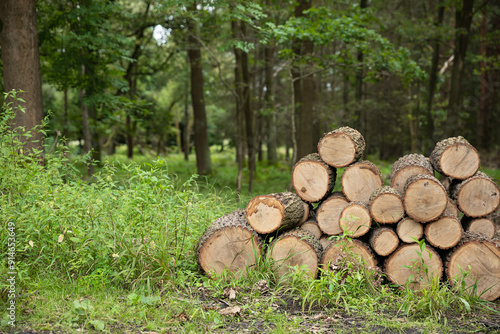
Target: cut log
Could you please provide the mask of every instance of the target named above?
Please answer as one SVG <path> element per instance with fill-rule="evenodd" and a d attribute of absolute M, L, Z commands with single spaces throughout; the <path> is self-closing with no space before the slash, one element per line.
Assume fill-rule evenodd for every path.
<path fill-rule="evenodd" d="M 482 235 L 487 238 L 492 239 L 495 235 L 495 224 L 493 220 L 489 217 L 475 218 L 464 216 L 462 219 L 462 225 L 466 232 L 473 232 Z"/>
<path fill-rule="evenodd" d="M 450 191 L 460 211 L 462 211 L 466 216 L 475 218 L 486 216 L 496 211 L 500 204 L 500 190 L 496 183 L 483 172 L 477 172 L 475 175 L 463 181 L 456 184 L 452 184 Z"/>
<path fill-rule="evenodd" d="M 212 223 L 201 237 L 198 244 L 197 251 L 198 262 L 202 269 L 210 276 L 215 276 L 219 275 L 225 270 L 234 274 L 238 277 L 244 274 L 247 268 L 252 268 L 261 255 L 262 240 L 247 222 L 244 210 L 239 209 L 227 215 L 222 216 Z"/>
<path fill-rule="evenodd" d="M 299 228 L 310 232 L 318 239 L 320 239 L 323 234 L 318 225 L 318 224 L 314 218 L 310 217 L 307 221 L 301 224 Z"/>
<path fill-rule="evenodd" d="M 452 178 L 461 180 L 466 179 L 474 175 L 478 170 L 480 166 L 480 158 L 477 151 L 464 137 L 459 136 L 445 139 L 437 143 L 430 156 L 430 160 L 435 170 L 442 174 Z"/>
<path fill-rule="evenodd" d="M 399 239 L 396 233 L 390 228 L 384 227 L 380 227 L 371 231 L 370 238 L 370 245 L 374 252 L 381 256 L 387 256 L 396 250 L 399 244 Z"/>
<path fill-rule="evenodd" d="M 351 237 L 357 238 L 366 234 L 370 230 L 371 224 L 371 219 L 370 214 L 368 208 L 365 203 L 359 202 L 350 202 L 342 209 L 340 219 L 340 226 L 343 232 L 349 232 Z"/>
<path fill-rule="evenodd" d="M 325 134 L 320 140 L 318 144 L 318 152 L 322 159 L 324 161 L 331 166 L 338 168 L 345 167 L 359 159 L 362 155 L 365 148 L 365 142 L 363 136 L 356 130 L 346 126 L 347 127 L 342 127 Z"/>
<path fill-rule="evenodd" d="M 326 196 L 330 194 L 334 187 L 336 175 L 336 169 L 323 162 L 318 153 L 312 153 L 299 160 L 295 165 L 292 172 L 292 185 L 298 195 L 306 202 L 318 202 Z"/>
<path fill-rule="evenodd" d="M 424 228 L 422 224 L 409 217 L 406 217 L 400 221 L 397 225 L 396 232 L 400 239 L 405 243 L 414 243 L 418 241 L 423 237 L 424 233 Z"/>
<path fill-rule="evenodd" d="M 395 189 L 389 186 L 383 186 L 374 191 L 371 195 L 369 201 L 369 210 L 372 218 L 377 222 L 384 224 L 391 224 L 400 221 L 405 215 L 401 194 Z"/>
<path fill-rule="evenodd" d="M 423 223 L 429 222 L 435 220 L 443 214 L 448 202 L 447 197 L 448 199 L 444 186 L 435 177 L 423 174 L 419 174 L 410 177 L 407 181 L 403 197 L 403 205 L 408 216 L 416 221 Z"/>
<path fill-rule="evenodd" d="M 453 247 L 458 244 L 461 239 L 463 235 L 463 231 L 461 223 L 457 217 L 449 216 L 442 216 L 437 220 L 430 223 L 426 225 L 425 232 L 426 241 L 436 248 L 443 249 L 448 249 Z"/>
<path fill-rule="evenodd" d="M 323 270 L 327 271 L 334 267 L 339 267 L 343 265 L 345 261 L 357 263 L 361 261 L 366 268 L 374 268 L 377 266 L 377 262 L 369 246 L 361 241 L 354 239 L 349 241 L 346 239 L 334 240 L 325 250 L 321 259 L 321 263 Z"/>
<path fill-rule="evenodd" d="M 321 244 L 322 245 L 324 250 L 332 243 L 336 240 L 337 239 L 335 239 L 329 235 L 323 234 L 319 240 Z"/>
<path fill-rule="evenodd" d="M 369 161 L 364 160 L 353 164 L 347 167 L 342 174 L 341 181 L 342 191 L 348 200 L 353 202 L 355 201 L 367 203 L 368 205 L 371 193 L 383 185 L 382 175 L 376 165 Z"/>
<path fill-rule="evenodd" d="M 447 205 L 443 214 L 444 215 L 451 216 L 459 218 L 460 212 L 457 206 L 453 200 L 449 197 L 448 196 Z"/>
<path fill-rule="evenodd" d="M 306 230 L 296 229 L 283 234 L 270 244 L 268 254 L 273 261 L 273 268 L 277 276 L 280 277 L 290 272 L 290 267 L 306 268 L 312 278 L 316 277 L 319 262 L 322 256 L 323 248 L 318 239 L 313 234 Z"/>
<path fill-rule="evenodd" d="M 256 232 L 263 234 L 271 233 L 278 230 L 286 230 L 298 226 L 304 217 L 307 205 L 302 201 L 300 197 L 293 193 L 288 192 L 257 196 L 251 199 L 247 205 L 246 212 L 246 216 L 249 223 Z"/>
<path fill-rule="evenodd" d="M 489 301 L 494 301 L 500 297 L 500 246 L 498 242 L 491 241 L 476 235 L 467 232 L 466 235 L 459 245 L 452 250 L 448 256 L 446 267 L 447 275 L 451 284 L 454 285 L 462 286 L 462 279 L 470 290 L 477 284 L 476 290 L 478 295 L 483 299 Z M 467 273 L 464 278 L 465 271 Z"/>
<path fill-rule="evenodd" d="M 342 210 L 348 202 L 344 195 L 340 192 L 334 192 L 324 201 L 320 205 L 317 210 L 317 214 L 316 218 L 318 223 L 319 228 L 327 235 L 337 235 L 342 233 L 342 229 L 340 227 L 340 217 Z"/>
<path fill-rule="evenodd" d="M 405 185 L 408 179 L 409 178 L 414 175 L 423 174 L 427 175 L 434 176 L 434 171 L 431 164 L 428 159 L 424 156 L 420 154 L 409 154 L 400 158 L 394 163 L 391 171 L 390 182 L 390 186 L 396 189 L 399 193 L 403 194 Z"/>
<path fill-rule="evenodd" d="M 438 253 L 429 246 L 425 246 L 425 248 L 422 252 L 418 244 L 406 244 L 401 246 L 389 256 L 385 262 L 385 273 L 390 281 L 401 286 L 408 286 L 408 288 L 415 290 L 429 289 L 432 286 L 434 278 L 440 280 L 443 274 L 443 263 Z"/>

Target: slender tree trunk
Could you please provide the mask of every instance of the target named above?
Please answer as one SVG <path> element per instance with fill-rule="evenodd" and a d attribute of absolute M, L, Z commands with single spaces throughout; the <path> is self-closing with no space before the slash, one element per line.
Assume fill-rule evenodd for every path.
<path fill-rule="evenodd" d="M 266 119 L 267 127 L 267 158 L 269 163 L 273 164 L 277 162 L 277 158 L 276 117 L 276 111 L 274 110 L 273 99 L 274 90 L 273 83 L 273 57 L 274 47 L 267 45 L 269 46 L 265 46 L 265 84 L 266 90 L 264 96 L 265 103 L 265 107 L 267 111 Z"/>
<path fill-rule="evenodd" d="M 80 91 L 80 106 L 82 117 L 83 139 L 84 143 L 83 144 L 83 150 L 85 155 L 92 151 L 92 137 L 90 125 L 90 121 L 89 110 L 88 106 L 84 103 L 84 98 L 86 95 L 86 90 L 82 88 Z M 94 167 L 92 161 L 90 161 L 88 166 L 87 173 L 89 177 L 93 175 L 94 171 Z M 85 66 L 82 65 L 81 76 L 84 77 L 85 75 Z"/>
<path fill-rule="evenodd" d="M 68 121 L 68 111 L 69 107 L 68 100 L 68 88 L 64 88 L 64 113 L 63 126 L 62 133 L 63 137 L 67 139 L 69 138 Z"/>
<path fill-rule="evenodd" d="M 183 140 L 183 144 L 184 160 L 187 161 L 189 160 L 190 142 L 189 109 L 189 81 L 186 77 L 185 87 L 184 106 L 184 112 L 183 119 L 184 125 Z M 188 63 L 189 65 L 189 57 L 186 58 Z"/>
<path fill-rule="evenodd" d="M 26 109 L 25 113 L 17 112 L 13 123 L 14 127 L 24 127 L 25 131 L 29 131 L 36 126 L 41 124 L 43 116 L 42 91 L 36 13 L 36 2 L 31 0 L 2 0 L 0 4 L 0 40 L 3 68 L 4 88 L 6 92 L 13 90 L 24 90 L 19 96 L 26 102 L 15 102 Z M 26 143 L 25 148 L 27 153 L 35 149 L 42 149 L 43 134 L 36 130 L 28 140 L 25 136 Z"/>
<path fill-rule="evenodd" d="M 365 116 L 366 118 L 366 113 L 361 105 L 363 97 L 363 82 L 364 74 L 363 55 L 362 51 L 358 51 L 357 56 L 357 65 L 355 79 L 355 90 L 356 112 L 357 120 L 356 125 L 358 129 L 361 133 L 366 136 L 366 123 Z M 360 0 L 360 8 L 363 13 L 367 6 L 367 0 Z"/>
<path fill-rule="evenodd" d="M 190 63 L 191 95 L 194 119 L 194 141 L 196 157 L 197 169 L 198 174 L 203 175 L 211 174 L 211 161 L 209 148 L 206 113 L 204 97 L 204 81 L 203 76 L 201 50 L 198 40 L 199 36 L 198 32 L 199 28 L 192 20 L 189 24 L 188 51 L 188 55 Z M 192 9 L 197 8 L 193 5 Z"/>
<path fill-rule="evenodd" d="M 244 142 L 245 134 L 244 136 L 245 117 L 242 106 L 243 100 L 243 93 L 242 62 L 242 50 L 236 47 L 233 47 L 235 58 L 234 76 L 236 95 L 235 93 L 236 101 L 236 125 L 237 129 L 236 140 L 236 159 L 238 167 L 237 182 L 237 194 L 241 194 L 242 180 L 242 171 L 245 158 L 244 155 Z M 232 33 L 235 40 L 239 39 L 240 28 L 239 25 L 239 21 L 234 20 L 231 22 L 232 28 Z"/>

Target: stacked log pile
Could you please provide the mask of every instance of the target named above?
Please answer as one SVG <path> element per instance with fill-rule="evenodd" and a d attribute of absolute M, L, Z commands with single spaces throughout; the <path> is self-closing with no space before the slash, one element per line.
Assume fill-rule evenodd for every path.
<path fill-rule="evenodd" d="M 367 268 L 380 267 L 390 282 L 415 289 L 423 289 L 432 285 L 432 279 L 448 279 L 452 286 L 462 278 L 468 286 L 477 284 L 477 291 L 485 300 L 494 300 L 500 297 L 500 242 L 495 238 L 495 224 L 490 217 L 500 206 L 500 189 L 494 181 L 479 170 L 480 158 L 476 149 L 463 137 L 449 138 L 437 143 L 429 158 L 419 154 L 409 154 L 400 158 L 393 164 L 389 185 L 384 185 L 382 176 L 376 165 L 369 161 L 359 161 L 366 145 L 363 137 L 356 129 L 342 127 L 324 135 L 318 144 L 318 153 L 309 154 L 298 161 L 293 168 L 291 178 L 294 191 L 256 196 L 249 201 L 245 211 L 240 209 L 215 221 L 200 239 L 198 247 L 198 260 L 202 269 L 209 275 L 218 274 L 225 269 L 239 275 L 256 264 L 261 255 L 272 259 L 277 276 L 285 275 L 291 266 L 303 267 L 315 278 L 319 269 L 328 270 L 347 257 L 361 259 Z M 333 191 L 337 178 L 337 168 L 345 168 L 340 178 L 341 191 Z M 344 242 L 346 234 L 353 242 Z"/>

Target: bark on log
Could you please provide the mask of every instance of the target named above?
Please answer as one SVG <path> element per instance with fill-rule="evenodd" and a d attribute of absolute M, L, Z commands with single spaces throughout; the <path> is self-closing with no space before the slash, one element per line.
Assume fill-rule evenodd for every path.
<path fill-rule="evenodd" d="M 406 217 L 400 221 L 397 225 L 396 232 L 400 239 L 405 243 L 415 243 L 421 239 L 424 234 L 424 228 L 422 224 L 409 217 Z"/>
<path fill-rule="evenodd" d="M 318 223 L 318 225 L 322 232 L 328 235 L 338 235 L 342 233 L 342 230 L 340 226 L 340 217 L 342 210 L 349 202 L 341 192 L 333 192 L 327 199 L 321 203 L 316 212 L 317 214 L 316 218 Z"/>
<path fill-rule="evenodd" d="M 473 176 L 457 184 L 452 184 L 450 191 L 453 199 L 455 200 L 458 207 L 466 216 L 475 218 L 486 216 L 496 211 L 500 204 L 500 189 L 494 181 L 484 173 L 479 171 Z"/>
<path fill-rule="evenodd" d="M 381 256 L 387 256 L 396 250 L 399 244 L 399 239 L 396 233 L 390 228 L 384 227 L 380 227 L 371 231 L 369 242 L 370 242 L 370 245 L 374 252 Z"/>
<path fill-rule="evenodd" d="M 448 196 L 447 205 L 443 214 L 444 215 L 451 216 L 459 218 L 460 212 L 457 206 L 453 200 L 449 197 Z"/>
<path fill-rule="evenodd" d="M 214 221 L 200 238 L 197 249 L 197 254 L 198 262 L 202 269 L 210 276 L 219 275 L 225 270 L 235 274 L 238 277 L 245 273 L 247 268 L 252 268 L 256 263 L 262 252 L 262 241 L 260 237 L 252 228 L 248 223 L 245 217 L 245 210 L 239 209 L 221 217 Z"/>
<path fill-rule="evenodd" d="M 447 199 L 448 198 L 444 187 L 435 177 L 422 174 L 410 176 L 405 185 L 405 189 L 403 197 L 403 202 L 405 210 L 408 216 L 419 222 L 424 223 L 435 220 L 441 216 L 446 208 L 448 202 Z"/>
<path fill-rule="evenodd" d="M 495 235 L 495 224 L 493 220 L 489 217 L 475 218 L 464 216 L 462 219 L 462 225 L 466 232 L 472 232 L 483 235 L 484 237 L 492 239 Z"/>
<path fill-rule="evenodd" d="M 308 205 L 302 201 L 300 197 L 293 193 L 288 192 L 257 196 L 251 199 L 247 205 L 246 210 L 246 216 L 249 223 L 256 232 L 263 234 L 269 234 L 279 229 L 284 230 L 290 229 L 297 226 L 303 221 Z"/>
<path fill-rule="evenodd" d="M 443 249 L 448 249 L 453 247 L 458 244 L 461 239 L 463 235 L 463 231 L 462 226 L 460 222 L 457 217 L 449 216 L 442 216 L 437 220 L 430 223 L 426 225 L 425 232 L 426 241 L 436 248 Z"/>
<path fill-rule="evenodd" d="M 360 202 L 352 202 L 347 204 L 346 204 L 341 213 L 340 222 L 340 226 L 343 231 L 352 233 L 350 236 L 354 238 L 357 238 L 366 234 L 370 230 L 371 224 L 371 218 L 368 207 L 364 203 Z"/>
<path fill-rule="evenodd" d="M 274 262 L 273 263 L 273 268 L 277 276 L 280 277 L 290 272 L 290 267 L 298 266 L 300 269 L 305 265 L 312 278 L 316 277 L 319 262 L 322 256 L 323 248 L 318 239 L 313 234 L 306 230 L 296 229 L 283 234 L 270 244 L 268 254 Z"/>
<path fill-rule="evenodd" d="M 326 272 L 334 267 L 341 267 L 345 261 L 357 263 L 361 260 L 366 268 L 374 268 L 377 266 L 377 262 L 369 246 L 359 240 L 353 239 L 351 242 L 346 239 L 333 241 L 325 250 L 321 259 L 321 266 Z"/>
<path fill-rule="evenodd" d="M 485 238 L 480 235 L 468 232 L 461 241 L 450 253 L 447 258 L 446 271 L 449 280 L 452 285 L 457 285 L 461 286 L 462 280 L 469 289 L 477 283 L 477 294 L 483 299 L 490 301 L 494 301 L 500 297 L 500 242 Z M 466 277 L 462 274 L 467 271 Z"/>
<path fill-rule="evenodd" d="M 405 214 L 401 194 L 395 189 L 389 186 L 383 186 L 374 191 L 371 195 L 369 201 L 369 210 L 372 218 L 377 222 L 385 224 L 392 224 L 401 220 Z"/>
<path fill-rule="evenodd" d="M 382 177 L 380 172 L 376 165 L 369 161 L 364 160 L 353 164 L 347 167 L 344 171 L 341 178 L 342 191 L 348 200 L 353 202 L 356 201 L 368 204 L 372 192 L 381 187 L 382 187 L 383 183 Z"/>
<path fill-rule="evenodd" d="M 385 264 L 385 273 L 390 281 L 401 286 L 407 285 L 411 289 L 416 290 L 427 289 L 432 286 L 434 277 L 437 276 L 437 279 L 441 279 L 443 272 L 443 263 L 438 253 L 429 246 L 426 246 L 422 252 L 418 244 L 406 244 L 401 246 L 386 259 Z"/>
<path fill-rule="evenodd" d="M 331 166 L 338 168 L 345 167 L 358 160 L 362 155 L 365 148 L 365 142 L 361 133 L 356 130 L 346 126 L 339 128 L 324 135 L 320 140 L 318 144 L 318 152 L 322 159 L 324 161 Z"/>
<path fill-rule="evenodd" d="M 336 176 L 336 169 L 326 164 L 317 153 L 312 153 L 299 160 L 295 165 L 292 172 L 292 185 L 298 195 L 306 202 L 318 202 L 330 193 L 334 188 Z"/>
<path fill-rule="evenodd" d="M 409 177 L 420 174 L 424 174 L 434 176 L 434 171 L 431 164 L 427 158 L 420 154 L 409 154 L 400 158 L 394 163 L 391 171 L 390 182 L 390 186 L 396 189 L 399 193 L 403 194 L 405 185 Z"/>
<path fill-rule="evenodd" d="M 459 136 L 445 139 L 437 143 L 430 156 L 430 160 L 435 170 L 442 174 L 450 177 L 454 179 L 466 179 L 474 175 L 478 170 L 480 166 L 480 158 L 477 151 L 464 137 Z"/>

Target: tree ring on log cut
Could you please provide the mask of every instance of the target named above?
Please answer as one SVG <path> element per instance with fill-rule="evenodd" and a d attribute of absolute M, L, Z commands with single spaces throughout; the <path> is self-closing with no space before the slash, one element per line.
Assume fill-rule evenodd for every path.
<path fill-rule="evenodd" d="M 452 251 L 448 258 L 447 267 L 447 274 L 452 285 L 461 284 L 462 278 L 468 288 L 477 284 L 477 294 L 483 299 L 489 301 L 493 301 L 500 297 L 500 247 L 492 242 L 484 240 L 471 240 L 463 242 Z M 464 277 L 463 273 L 467 271 L 467 275 Z"/>
<path fill-rule="evenodd" d="M 425 231 L 426 241 L 430 243 L 431 245 L 440 249 L 448 249 L 458 244 L 461 239 L 463 235 L 463 231 L 461 223 L 456 217 L 450 216 L 442 216 L 437 220 L 430 223 L 426 225 Z"/>
<path fill-rule="evenodd" d="M 391 172 L 390 181 L 390 186 L 397 190 L 399 193 L 403 194 L 405 185 L 407 181 L 411 176 L 420 174 L 424 174 L 434 176 L 434 171 L 432 166 L 428 159 L 424 156 L 420 154 L 412 153 L 399 158 L 393 165 Z"/>
<path fill-rule="evenodd" d="M 490 239 L 494 238 L 495 234 L 495 224 L 493 220 L 488 217 L 474 218 L 464 216 L 462 220 L 462 224 L 464 227 L 465 231 L 470 232 L 476 233 L 484 236 Z"/>
<path fill-rule="evenodd" d="M 373 250 L 376 253 L 381 256 L 389 256 L 392 252 L 396 250 L 399 244 L 399 239 L 396 233 L 390 228 L 383 227 L 372 230 L 370 240 L 370 244 Z"/>
<path fill-rule="evenodd" d="M 341 178 L 342 191 L 348 200 L 354 202 L 362 202 L 368 204 L 371 194 L 383 185 L 382 175 L 376 165 L 369 161 L 364 160 L 353 164 L 347 167 L 344 171 Z"/>
<path fill-rule="evenodd" d="M 341 192 L 335 192 L 326 199 L 326 200 L 321 203 L 317 210 L 317 214 L 316 218 L 318 223 L 318 225 L 322 232 L 328 235 L 338 235 L 342 233 L 342 230 L 340 226 L 340 218 L 342 210 L 349 202 Z"/>
<path fill-rule="evenodd" d="M 350 240 L 344 239 L 332 241 L 325 249 L 321 260 L 321 264 L 324 271 L 329 271 L 334 266 L 341 266 L 345 260 L 351 262 L 362 261 L 364 266 L 367 268 L 373 268 L 377 267 L 377 262 L 372 252 L 367 244 L 355 239 Z"/>
<path fill-rule="evenodd" d="M 418 290 L 427 289 L 431 288 L 434 279 L 440 280 L 443 274 L 443 266 L 442 261 L 438 253 L 427 245 L 422 252 L 418 244 L 407 244 L 401 246 L 386 259 L 385 266 L 385 270 L 387 277 L 390 281 L 403 287 L 407 285 L 409 289 Z"/>
<path fill-rule="evenodd" d="M 453 187 L 451 191 L 453 197 L 456 201 L 458 207 L 466 216 L 475 218 L 486 216 L 496 211 L 500 204 L 500 190 L 496 183 L 483 172 L 477 172 L 475 175 L 465 180 Z"/>
<path fill-rule="evenodd" d="M 322 159 L 324 161 L 329 165 L 338 168 L 346 167 L 361 157 L 365 147 L 365 142 L 363 136 L 356 130 L 349 127 L 341 127 L 324 135 L 320 140 L 318 144 L 318 152 Z"/>
<path fill-rule="evenodd" d="M 405 186 L 405 191 L 403 197 L 403 205 L 408 216 L 419 222 L 424 223 L 435 220 L 441 216 L 445 210 L 448 202 L 448 198 L 444 186 L 435 177 L 427 175 L 422 174 L 418 175 L 415 175 L 409 178 Z"/>
<path fill-rule="evenodd" d="M 474 175 L 478 170 L 480 166 L 480 159 L 478 151 L 464 138 L 459 136 L 445 139 L 437 143 L 433 151 L 430 156 L 430 159 L 435 169 L 440 173 L 455 179 L 466 179 Z"/>
<path fill-rule="evenodd" d="M 409 217 L 406 217 L 400 221 L 397 225 L 396 232 L 401 240 L 406 243 L 415 243 L 419 241 L 423 237 L 424 233 L 424 228 L 422 224 Z"/>
<path fill-rule="evenodd" d="M 341 213 L 340 220 L 340 228 L 345 232 L 353 233 L 350 235 L 353 239 L 364 235 L 370 230 L 371 224 L 371 217 L 369 211 L 367 207 L 364 203 L 358 202 L 351 202 L 346 205 L 343 209 Z"/>
<path fill-rule="evenodd" d="M 388 186 L 384 186 L 379 188 L 371 194 L 370 199 L 369 211 L 373 219 L 378 222 L 384 224 L 392 224 L 401 220 L 405 214 L 401 194 L 394 188 Z"/>
<path fill-rule="evenodd" d="M 304 157 L 295 164 L 292 173 L 292 184 L 298 196 L 300 196 L 305 202 L 318 202 L 330 193 L 335 185 L 336 169 L 323 162 L 317 153 L 312 153 Z"/>

